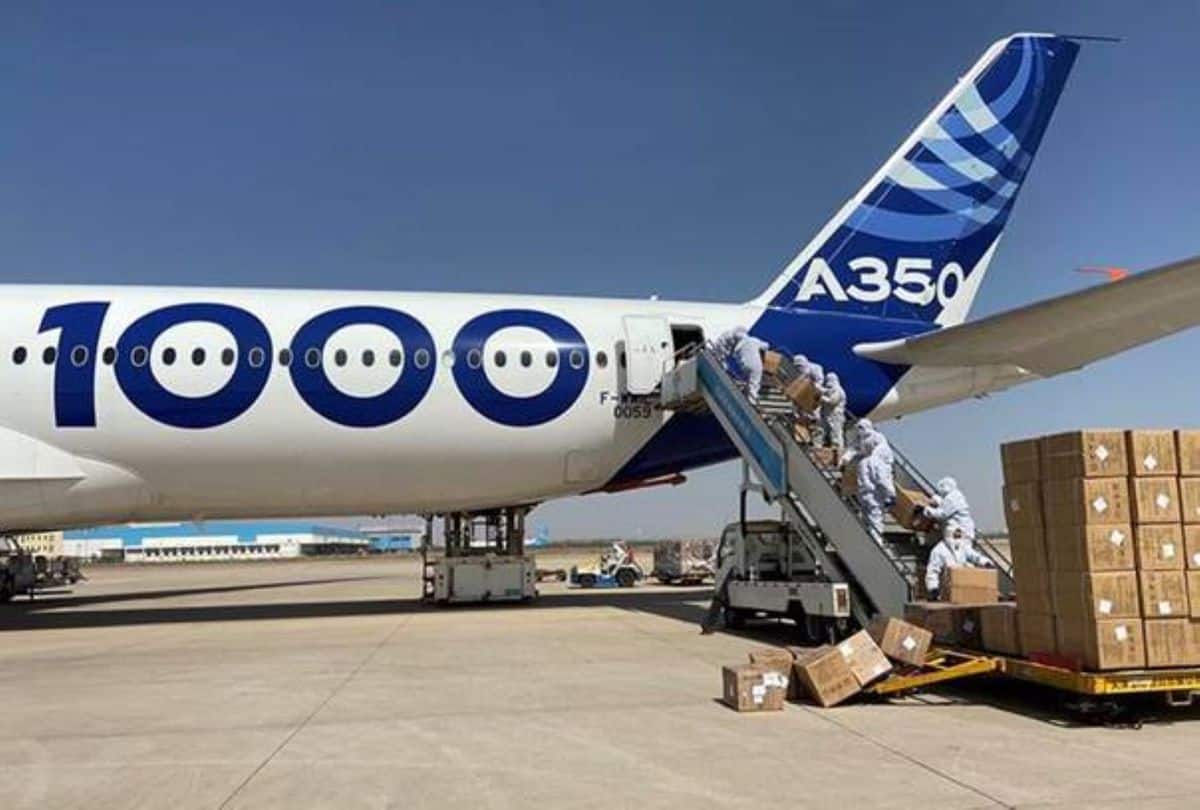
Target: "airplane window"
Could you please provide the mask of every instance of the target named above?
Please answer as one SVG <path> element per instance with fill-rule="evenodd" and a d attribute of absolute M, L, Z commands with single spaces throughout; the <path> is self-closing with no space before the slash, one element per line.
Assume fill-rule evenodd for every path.
<path fill-rule="evenodd" d="M 428 367 L 430 360 L 430 353 L 425 349 L 418 349 L 414 355 L 414 364 L 419 370 Z"/>
<path fill-rule="evenodd" d="M 102 359 L 105 365 L 111 365 L 115 362 L 116 352 L 114 348 L 110 346 L 105 348 L 102 355 Z"/>
<path fill-rule="evenodd" d="M 168 347 L 162 352 L 161 358 L 164 365 L 172 365 L 176 359 L 176 351 L 173 347 Z"/>
<path fill-rule="evenodd" d="M 311 347 L 305 353 L 305 364 L 310 368 L 316 369 L 315 368 L 319 367 L 321 360 L 321 351 L 315 347 Z"/>
<path fill-rule="evenodd" d="M 137 346 L 132 349 L 130 357 L 131 363 L 136 367 L 141 367 L 146 365 L 149 353 L 147 348 L 144 346 Z"/>
<path fill-rule="evenodd" d="M 495 351 L 494 358 L 495 366 L 503 368 L 506 364 L 506 355 L 503 350 Z"/>
<path fill-rule="evenodd" d="M 72 349 L 71 358 L 72 364 L 76 367 L 82 367 L 87 363 L 89 355 L 88 348 L 82 345 L 77 345 Z"/>
<path fill-rule="evenodd" d="M 607 366 L 608 362 L 607 354 L 603 351 L 598 351 L 596 357 L 596 363 L 599 368 L 604 368 Z"/>
<path fill-rule="evenodd" d="M 18 365 L 23 364 L 27 355 L 27 350 L 23 347 L 19 346 L 14 349 L 12 356 L 13 363 Z"/>
<path fill-rule="evenodd" d="M 558 351 L 552 350 L 547 352 L 545 360 L 548 367 L 553 368 L 557 366 L 558 360 Z"/>
<path fill-rule="evenodd" d="M 403 355 L 401 351 L 397 349 L 393 349 L 389 354 L 389 364 L 393 367 L 399 367 L 403 360 Z"/>
<path fill-rule="evenodd" d="M 569 358 L 570 364 L 573 369 L 581 369 L 584 365 L 585 360 L 582 352 L 577 349 L 573 349 L 570 353 Z"/>
<path fill-rule="evenodd" d="M 43 360 L 45 364 L 49 365 L 54 363 L 56 358 L 57 352 L 55 347 L 49 346 L 44 349 L 43 354 Z"/>
<path fill-rule="evenodd" d="M 191 354 L 191 360 L 194 366 L 199 366 L 205 362 L 206 356 L 206 351 L 201 347 L 196 347 Z"/>
<path fill-rule="evenodd" d="M 279 353 L 279 364 L 284 367 L 290 366 L 292 359 L 292 355 L 291 350 L 287 348 L 282 348 Z"/>
<path fill-rule="evenodd" d="M 478 369 L 481 365 L 482 359 L 481 350 L 477 349 L 472 349 L 468 352 L 467 359 L 468 366 L 473 369 Z"/>
<path fill-rule="evenodd" d="M 247 359 L 250 366 L 254 368 L 260 368 L 266 362 L 266 353 L 263 348 L 256 346 L 250 349 L 247 355 Z M 232 349 L 226 349 L 223 353 L 222 360 L 225 365 L 231 365 L 234 358 L 234 353 Z M 228 361 L 226 361 L 226 353 L 228 353 Z"/>
<path fill-rule="evenodd" d="M 342 367 L 346 365 L 347 359 L 347 352 L 343 349 L 337 349 L 334 356 L 334 361 L 337 366 Z"/>
<path fill-rule="evenodd" d="M 261 366 L 264 359 L 263 352 L 260 348 L 255 347 L 250 350 L 249 359 L 252 366 L 257 367 Z M 226 366 L 233 365 L 235 358 L 235 353 L 233 349 L 226 347 L 221 351 L 221 363 Z M 258 360 L 257 365 L 254 361 L 256 351 Z"/>
<path fill-rule="evenodd" d="M 452 368 L 456 360 L 456 356 L 453 350 L 447 350 L 443 352 L 442 359 L 443 364 L 447 367 Z"/>
<path fill-rule="evenodd" d="M 369 349 L 362 351 L 362 364 L 367 367 L 373 366 L 375 359 L 375 355 L 373 351 Z"/>
<path fill-rule="evenodd" d="M 520 355 L 520 362 L 522 366 L 527 368 L 532 365 L 532 353 L 528 351 L 522 351 Z"/>

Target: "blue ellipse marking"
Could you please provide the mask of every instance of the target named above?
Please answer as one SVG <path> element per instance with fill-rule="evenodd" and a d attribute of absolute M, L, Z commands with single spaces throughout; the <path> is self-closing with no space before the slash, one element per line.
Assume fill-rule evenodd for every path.
<path fill-rule="evenodd" d="M 522 309 L 506 309 L 482 314 L 467 322 L 455 337 L 453 346 L 456 357 L 467 357 L 473 350 L 482 353 L 486 341 L 497 331 L 511 327 L 526 327 L 542 332 L 555 344 L 558 359 L 554 378 L 548 387 L 535 395 L 523 397 L 506 394 L 492 384 L 482 363 L 473 368 L 471 363 L 462 362 L 454 364 L 453 373 L 458 390 L 475 411 L 489 420 L 512 427 L 531 427 L 547 423 L 566 412 L 578 399 L 586 384 L 590 367 L 590 351 L 581 333 L 565 319 L 541 311 Z M 572 365 L 572 352 L 579 352 L 583 362 Z"/>
<path fill-rule="evenodd" d="M 256 368 L 248 362 L 249 349 L 260 346 L 269 358 L 272 354 L 271 338 L 264 324 L 253 314 L 240 308 L 223 304 L 195 303 L 169 306 L 151 312 L 134 321 L 123 333 L 117 342 L 116 375 L 119 386 L 131 403 L 147 416 L 161 423 L 180 428 L 196 429 L 213 427 L 228 423 L 249 409 L 261 393 L 269 376 L 270 362 Z M 238 347 L 236 364 L 230 378 L 219 391 L 200 397 L 181 396 L 170 391 L 155 378 L 150 362 L 135 364 L 132 357 L 135 347 L 146 353 L 164 330 L 188 322 L 208 322 L 222 327 L 232 334 Z"/>
<path fill-rule="evenodd" d="M 413 410 L 423 399 L 432 385 L 436 366 L 434 341 L 426 327 L 413 317 L 395 309 L 373 306 L 351 306 L 327 311 L 312 318 L 299 329 L 292 341 L 291 349 L 293 357 L 304 358 L 306 362 L 293 362 L 289 367 L 294 387 L 308 406 L 324 417 L 342 426 L 363 428 L 378 427 L 397 421 Z M 393 333 L 405 348 L 402 371 L 389 389 L 375 396 L 359 397 L 342 392 L 328 379 L 323 363 L 309 361 L 323 356 L 326 342 L 336 332 L 349 325 L 374 324 Z M 428 353 L 429 362 L 422 368 L 412 360 L 422 348 Z"/>

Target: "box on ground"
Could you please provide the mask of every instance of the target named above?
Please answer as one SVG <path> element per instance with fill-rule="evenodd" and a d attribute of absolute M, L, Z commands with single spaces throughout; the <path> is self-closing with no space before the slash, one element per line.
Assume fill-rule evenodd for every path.
<path fill-rule="evenodd" d="M 1200 523 L 1200 478 L 1192 477 L 1179 478 L 1181 515 L 1184 524 L 1195 524 Z"/>
<path fill-rule="evenodd" d="M 1155 618 L 1187 617 L 1189 613 L 1187 582 L 1184 572 L 1180 571 L 1143 571 L 1138 573 L 1141 598 L 1141 612 L 1146 619 Z"/>
<path fill-rule="evenodd" d="M 941 597 L 944 601 L 954 604 L 974 604 L 996 602 L 999 596 L 998 573 L 995 569 L 959 566 L 943 568 L 941 582 Z"/>
<path fill-rule="evenodd" d="M 1148 667 L 1191 666 L 1200 665 L 1200 648 L 1196 643 L 1195 625 L 1186 618 L 1173 619 L 1146 619 L 1143 626 L 1147 663 Z"/>
<path fill-rule="evenodd" d="M 1056 621 L 1054 616 L 1050 614 L 1044 614 L 1028 611 L 1018 601 L 1018 632 L 1020 651 L 1023 655 L 1028 656 L 1038 654 L 1055 654 L 1058 649 L 1056 635 Z"/>
<path fill-rule="evenodd" d="M 1200 430 L 1177 430 L 1176 434 L 1177 458 L 1180 476 L 1200 476 Z"/>
<path fill-rule="evenodd" d="M 892 512 L 898 523 L 905 528 L 912 529 L 920 528 L 922 521 L 920 514 L 921 508 L 929 505 L 932 501 L 923 492 L 902 488 L 904 487 L 895 487 L 896 499 Z"/>
<path fill-rule="evenodd" d="M 860 689 L 859 683 L 845 658 L 837 648 L 832 646 L 824 646 L 797 658 L 794 665 L 794 672 L 796 679 L 810 697 L 821 706 L 827 707 L 835 705 L 858 693 Z"/>
<path fill-rule="evenodd" d="M 881 615 L 876 616 L 870 623 L 868 631 L 885 655 L 898 662 L 915 666 L 922 666 L 934 636 L 929 630 L 897 618 Z"/>
<path fill-rule="evenodd" d="M 1137 568 L 1141 570 L 1179 570 L 1185 567 L 1185 547 L 1182 526 L 1178 524 L 1139 524 L 1134 529 Z"/>
<path fill-rule="evenodd" d="M 1009 484 L 1016 484 L 1039 481 L 1042 477 L 1040 458 L 1040 439 L 1029 439 L 1005 443 L 1001 445 L 1001 453 L 1004 483 Z"/>
<path fill-rule="evenodd" d="M 1007 526 L 1011 532 L 1021 529 L 1036 529 L 1044 526 L 1042 502 L 1042 483 L 1036 482 L 1005 484 L 1003 488 L 1004 507 Z"/>
<path fill-rule="evenodd" d="M 1128 469 L 1125 438 L 1123 431 L 1102 429 L 1067 432 L 1041 438 L 1041 466 L 1043 479 L 1064 479 L 1084 477 L 1101 477 L 1126 476 Z"/>
<path fill-rule="evenodd" d="M 779 675 L 775 670 L 768 667 L 752 664 L 723 667 L 723 699 L 726 704 L 740 712 L 753 712 L 782 710 L 785 701 L 787 689 L 787 680 Z"/>
<path fill-rule="evenodd" d="M 1019 655 L 1021 649 L 1018 628 L 1018 612 L 1017 605 L 1013 603 L 999 603 L 979 607 L 982 648 L 986 651 L 1010 655 Z"/>
<path fill-rule="evenodd" d="M 1046 543 L 1050 568 L 1057 571 L 1093 572 L 1131 570 L 1135 569 L 1136 559 L 1132 526 L 1128 524 L 1097 524 L 1088 526 L 1052 526 L 1046 529 Z"/>
<path fill-rule="evenodd" d="M 1082 478 L 1049 480 L 1041 483 L 1045 525 L 1058 526 L 1105 524 L 1123 524 L 1132 523 L 1128 479 L 1124 477 Z"/>
<path fill-rule="evenodd" d="M 1126 431 L 1129 474 L 1133 476 L 1175 476 L 1178 472 L 1176 456 L 1176 444 L 1174 432 L 1170 430 L 1148 430 L 1141 429 Z"/>
<path fill-rule="evenodd" d="M 795 656 L 790 650 L 774 647 L 766 647 L 753 650 L 748 653 L 749 663 L 767 668 L 778 673 L 787 681 L 787 699 L 795 699 L 798 695 L 798 688 L 793 675 L 793 668 Z"/>
<path fill-rule="evenodd" d="M 837 648 L 847 662 L 860 686 L 865 686 L 890 672 L 892 667 L 884 654 L 865 629 L 850 636 L 838 644 Z"/>
<path fill-rule="evenodd" d="M 1152 523 L 1179 523 L 1181 519 L 1180 501 L 1178 479 L 1171 477 L 1143 477 L 1131 479 L 1133 522 L 1141 524 Z"/>
<path fill-rule="evenodd" d="M 1053 598 L 1057 615 L 1061 618 L 1069 617 L 1078 618 L 1086 622 L 1107 619 L 1140 617 L 1139 585 L 1137 573 L 1133 571 L 1088 573 L 1054 571 L 1051 575 Z"/>
<path fill-rule="evenodd" d="M 1076 617 L 1065 618 L 1060 616 L 1057 623 L 1058 653 L 1078 659 L 1083 668 L 1099 670 L 1137 668 L 1146 666 L 1142 621 L 1138 619 L 1105 619 L 1097 621 L 1089 621 Z"/>

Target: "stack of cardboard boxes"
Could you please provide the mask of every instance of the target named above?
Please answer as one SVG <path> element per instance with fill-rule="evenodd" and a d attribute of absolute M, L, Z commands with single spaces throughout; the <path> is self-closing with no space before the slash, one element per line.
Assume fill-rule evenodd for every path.
<path fill-rule="evenodd" d="M 1189 601 L 1187 567 L 1200 571 L 1200 533 L 1184 526 L 1183 520 L 1200 521 L 1200 479 L 1188 476 L 1200 476 L 1200 432 L 1156 430 L 1086 430 L 1009 443 L 1002 447 L 1005 513 L 1008 522 L 1017 598 L 1019 649 L 1025 655 L 1053 655 L 1068 659 L 1089 670 L 1200 665 L 1200 625 L 1191 622 L 1193 601 L 1200 608 L 1200 576 Z M 1195 560 L 1185 539 L 1195 537 Z"/>

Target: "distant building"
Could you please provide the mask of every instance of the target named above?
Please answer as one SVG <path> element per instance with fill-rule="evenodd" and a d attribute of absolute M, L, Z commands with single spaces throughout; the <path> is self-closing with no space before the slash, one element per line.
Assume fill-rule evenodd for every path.
<path fill-rule="evenodd" d="M 359 530 L 368 540 L 370 551 L 374 553 L 390 553 L 416 551 L 420 550 L 425 530 L 424 522 L 416 523 L 409 522 L 400 524 L 369 524 L 361 526 Z"/>
<path fill-rule="evenodd" d="M 24 550 L 36 556 L 40 555 L 50 557 L 63 556 L 63 532 L 54 531 L 18 535 L 14 538 Z"/>
<path fill-rule="evenodd" d="M 256 522 L 215 521 L 202 523 L 129 524 L 63 532 L 63 554 L 88 559 L 123 559 L 128 562 L 147 563 L 201 561 L 275 559 L 312 555 L 353 553 L 367 550 L 370 540 L 361 532 L 354 529 L 301 522 Z"/>

